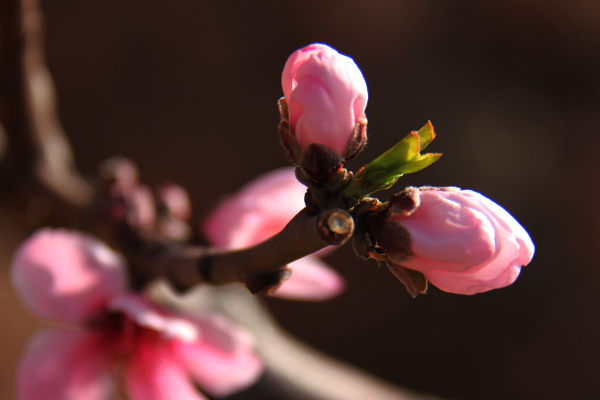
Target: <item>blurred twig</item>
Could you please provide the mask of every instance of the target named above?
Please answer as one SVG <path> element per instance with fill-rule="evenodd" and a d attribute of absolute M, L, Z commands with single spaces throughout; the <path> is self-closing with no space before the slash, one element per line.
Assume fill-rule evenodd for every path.
<path fill-rule="evenodd" d="M 73 156 L 69 142 L 60 125 L 57 115 L 54 85 L 45 63 L 44 50 L 43 17 L 37 0 L 0 0 L 0 120 L 4 128 L 7 144 L 7 150 L 1 165 L 3 186 L 15 190 L 20 187 L 25 186 L 55 198 L 74 207 L 83 207 L 90 204 L 93 197 L 93 191 L 91 187 L 75 168 Z"/>

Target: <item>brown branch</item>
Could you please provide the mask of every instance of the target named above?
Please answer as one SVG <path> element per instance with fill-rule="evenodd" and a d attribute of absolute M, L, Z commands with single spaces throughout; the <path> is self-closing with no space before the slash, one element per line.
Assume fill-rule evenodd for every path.
<path fill-rule="evenodd" d="M 5 136 L 10 145 L 10 154 L 2 165 L 6 175 L 10 174 L 14 175 L 26 171 L 31 164 L 31 159 L 33 155 L 29 150 L 33 146 L 30 135 L 26 134 L 29 130 L 28 115 L 24 88 L 25 74 L 23 66 L 24 60 L 25 36 L 22 29 L 23 23 L 20 1 L 15 0 L 0 0 L 0 120 L 3 124 Z"/>
<path fill-rule="evenodd" d="M 48 194 L 76 207 L 89 205 L 93 197 L 93 189 L 76 170 L 70 145 L 58 121 L 54 86 L 44 60 L 43 19 L 37 0 L 0 0 L 0 72 L 0 119 L 5 131 L 7 142 L 7 154 L 2 166 L 4 184 L 18 187 L 28 182 L 40 187 L 43 194 Z"/>
<path fill-rule="evenodd" d="M 138 279 L 146 282 L 158 277 L 163 277 L 173 284 L 178 290 L 186 290 L 199 283 L 206 282 L 220 285 L 235 282 L 243 282 L 252 293 L 271 293 L 289 276 L 290 271 L 284 267 L 290 263 L 315 252 L 327 246 L 344 244 L 354 233 L 354 222 L 352 217 L 347 211 L 340 209 L 327 210 L 317 215 L 311 214 L 304 208 L 290 221 L 282 231 L 256 246 L 236 251 L 218 252 L 211 252 L 206 249 L 198 247 L 172 248 L 166 251 L 141 250 L 129 256 L 135 274 Z"/>

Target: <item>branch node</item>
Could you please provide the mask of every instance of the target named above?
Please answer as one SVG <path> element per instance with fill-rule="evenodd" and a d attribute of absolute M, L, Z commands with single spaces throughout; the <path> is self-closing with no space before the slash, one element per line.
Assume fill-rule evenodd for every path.
<path fill-rule="evenodd" d="M 288 268 L 283 268 L 279 270 L 271 273 L 244 277 L 243 281 L 250 292 L 254 294 L 261 294 L 268 295 L 274 293 L 291 275 L 292 271 Z"/>
<path fill-rule="evenodd" d="M 331 245 L 341 245 L 347 242 L 354 232 L 355 224 L 351 214 L 344 210 L 335 208 L 325 211 L 320 217 L 318 225 L 319 233 L 322 239 Z"/>

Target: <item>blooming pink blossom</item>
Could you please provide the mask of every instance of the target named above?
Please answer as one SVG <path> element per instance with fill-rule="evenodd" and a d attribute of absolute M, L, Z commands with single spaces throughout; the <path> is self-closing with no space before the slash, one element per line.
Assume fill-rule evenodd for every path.
<path fill-rule="evenodd" d="M 209 395 L 225 396 L 254 382 L 261 372 L 261 364 L 251 351 L 252 342 L 248 334 L 219 316 L 185 317 L 160 309 L 139 294 L 127 292 L 123 258 L 94 237 L 72 231 L 43 229 L 36 233 L 22 245 L 15 255 L 11 268 L 11 279 L 18 293 L 31 311 L 54 322 L 69 324 L 79 329 L 49 329 L 37 334 L 28 346 L 17 371 L 17 395 L 19 400 L 107 400 L 115 390 L 124 390 L 131 400 L 197 400 L 206 398 L 194 388 L 194 381 Z"/>
<path fill-rule="evenodd" d="M 223 249 L 238 249 L 252 246 L 265 240 L 282 230 L 287 223 L 304 207 L 304 195 L 307 189 L 295 179 L 294 168 L 283 168 L 268 173 L 250 182 L 235 195 L 227 199 L 214 210 L 205 223 L 203 229 L 207 237 L 214 246 Z M 301 300 L 324 300 L 338 295 L 344 288 L 344 281 L 336 272 L 327 266 L 316 257 L 311 255 L 290 264 L 293 272 L 291 276 L 274 294 L 275 296 Z"/>
<path fill-rule="evenodd" d="M 288 112 L 291 129 L 302 148 L 312 143 L 322 144 L 343 155 L 356 124 L 360 119 L 364 119 L 364 112 L 368 98 L 367 86 L 361 72 L 352 59 L 339 53 L 330 47 L 323 44 L 313 44 L 296 51 L 287 60 L 282 75 L 282 88 L 288 103 Z"/>
<path fill-rule="evenodd" d="M 530 262 L 534 253 L 534 246 L 529 236 L 522 226 L 505 210 L 495 203 L 478 193 L 467 190 L 430 190 L 420 190 L 420 203 L 414 212 L 407 215 L 394 215 L 391 220 L 399 223 L 410 232 L 413 257 L 409 261 L 397 260 L 404 267 L 422 272 L 432 284 L 445 291 L 462 294 L 473 294 L 507 286 L 516 280 L 522 267 Z"/>

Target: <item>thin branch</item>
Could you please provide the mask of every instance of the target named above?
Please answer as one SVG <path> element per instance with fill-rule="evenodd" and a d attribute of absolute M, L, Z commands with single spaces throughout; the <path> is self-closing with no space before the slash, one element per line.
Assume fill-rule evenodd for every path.
<path fill-rule="evenodd" d="M 304 208 L 290 221 L 282 231 L 256 246 L 236 251 L 211 252 L 199 247 L 172 248 L 166 251 L 141 250 L 129 256 L 137 278 L 142 280 L 149 281 L 157 277 L 162 277 L 168 280 L 179 290 L 184 291 L 199 283 L 207 282 L 221 285 L 234 282 L 243 282 L 252 293 L 271 293 L 291 274 L 284 266 L 330 245 L 341 245 L 351 237 L 354 231 L 354 222 L 352 217 L 347 211 L 340 209 L 331 209 L 314 216 Z"/>
<path fill-rule="evenodd" d="M 77 207 L 83 207 L 90 204 L 93 197 L 93 191 L 91 187 L 75 168 L 71 147 L 59 123 L 56 110 L 56 97 L 53 83 L 45 63 L 43 32 L 43 19 L 38 0 L 0 0 L 2 19 L 0 25 L 0 70 L 3 71 L 0 77 L 0 120 L 4 127 L 8 144 L 8 154 L 2 167 L 5 182 L 9 181 L 14 185 L 21 185 L 25 180 L 32 181 L 49 194 L 67 203 Z"/>
<path fill-rule="evenodd" d="M 4 128 L 5 139 L 10 143 L 10 154 L 3 163 L 4 174 L 19 174 L 29 169 L 33 155 L 30 150 L 33 146 L 29 133 L 28 112 L 23 84 L 25 80 L 24 63 L 23 57 L 25 44 L 25 36 L 22 28 L 23 24 L 20 0 L 0 0 L 0 120 Z"/>

